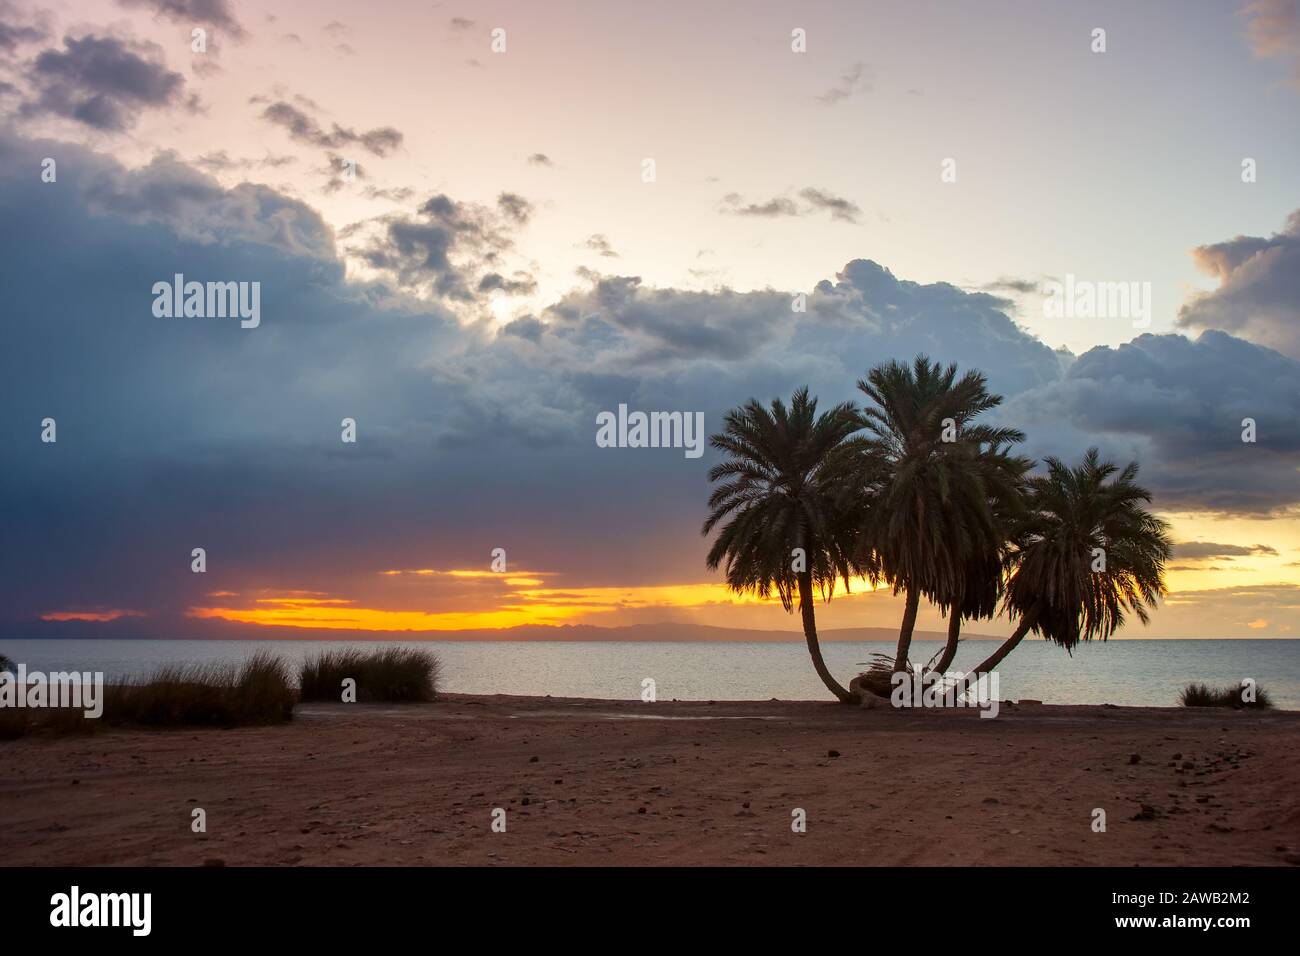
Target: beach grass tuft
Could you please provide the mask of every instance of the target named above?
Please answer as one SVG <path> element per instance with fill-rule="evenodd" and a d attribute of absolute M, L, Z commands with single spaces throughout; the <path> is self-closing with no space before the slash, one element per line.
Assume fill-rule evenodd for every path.
<path fill-rule="evenodd" d="M 156 728 L 206 726 L 229 727 L 283 723 L 291 719 L 296 700 L 288 668 L 281 658 L 268 651 L 257 651 L 241 664 L 217 663 L 161 667 L 140 683 L 107 685 L 104 689 L 103 712 L 100 718 L 88 718 L 80 708 L 0 709 L 0 739 L 14 739 L 35 733 L 57 736 L 79 733 L 93 733 L 104 726 L 132 725 Z"/>
<path fill-rule="evenodd" d="M 160 668 L 144 683 L 116 685 L 106 690 L 105 719 L 114 724 L 124 723 L 158 727 L 175 726 L 233 726 L 281 723 L 291 719 L 295 700 L 288 669 L 282 659 L 268 651 L 258 651 L 241 664 L 195 664 Z"/>
<path fill-rule="evenodd" d="M 436 699 L 441 662 L 432 652 L 423 649 L 389 647 L 368 652 L 355 648 L 325 651 L 303 663 L 300 673 L 301 700 L 306 701 L 339 701 L 343 699 L 344 680 L 355 680 L 356 702 L 422 702 Z"/>
<path fill-rule="evenodd" d="M 1243 700 L 1243 689 L 1238 686 L 1229 686 L 1220 690 L 1216 690 L 1203 683 L 1190 683 L 1180 694 L 1180 703 L 1187 707 L 1221 707 L 1267 709 L 1274 707 L 1271 698 L 1263 687 L 1256 687 L 1253 701 Z"/>

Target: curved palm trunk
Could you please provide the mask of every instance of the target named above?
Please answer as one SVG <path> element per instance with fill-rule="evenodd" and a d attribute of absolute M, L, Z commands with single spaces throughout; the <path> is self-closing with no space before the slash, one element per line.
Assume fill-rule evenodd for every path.
<path fill-rule="evenodd" d="M 841 703 L 852 704 L 857 702 L 857 698 L 837 682 L 826 667 L 820 649 L 816 631 L 814 608 L 814 598 L 810 571 L 798 572 L 798 581 L 800 610 L 806 641 L 815 671 L 825 685 L 838 699 Z"/>
<path fill-rule="evenodd" d="M 895 659 L 894 668 L 895 672 L 906 670 L 911 640 L 918 614 L 920 594 L 917 590 L 909 586 L 906 591 L 906 602 Z"/>
<path fill-rule="evenodd" d="M 934 672 L 940 674 L 945 673 L 951 665 L 958 647 L 962 620 L 959 609 L 954 605 L 948 621 L 948 628 L 947 641 L 941 657 L 934 667 Z"/>
<path fill-rule="evenodd" d="M 1021 641 L 1034 625 L 1039 613 L 1037 608 L 1033 608 L 1022 617 L 1020 622 L 1013 634 L 991 655 L 979 665 L 971 670 L 968 676 L 974 676 L 992 671 Z"/>

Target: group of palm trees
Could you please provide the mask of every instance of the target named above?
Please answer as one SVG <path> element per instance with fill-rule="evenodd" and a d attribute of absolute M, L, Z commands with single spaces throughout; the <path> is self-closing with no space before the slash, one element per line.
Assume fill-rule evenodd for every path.
<path fill-rule="evenodd" d="M 975 421 L 1003 400 L 989 392 L 984 374 L 941 365 L 920 354 L 911 365 L 894 361 L 876 365 L 858 385 L 870 404 L 844 403 L 820 414 L 806 387 L 796 390 L 788 406 L 777 398 L 767 408 L 754 399 L 724 416 L 724 429 L 709 440 L 726 457 L 708 473 L 714 487 L 702 533 L 719 530 L 706 559 L 710 570 L 724 565 L 728 587 L 768 598 L 774 590 L 788 613 L 798 606 L 813 667 L 828 689 L 843 703 L 856 703 L 865 692 L 887 697 L 893 673 L 913 670 L 908 653 L 922 597 L 949 616 L 945 649 L 927 667 L 944 675 L 956 655 L 962 621 L 993 618 L 1000 610 L 1016 623 L 1011 636 L 969 674 L 991 672 L 1031 631 L 1070 649 L 1080 640 L 1110 637 L 1132 612 L 1145 624 L 1164 589 L 1164 567 L 1172 552 L 1166 523 L 1146 510 L 1151 494 L 1136 483 L 1137 463 L 1120 469 L 1090 449 L 1076 467 L 1047 457 L 1045 473 L 1034 473 L 1036 462 L 1013 453 L 1024 434 Z M 888 585 L 905 600 L 895 657 L 843 687 L 829 671 L 819 650 L 814 613 L 815 593 L 829 601 L 840 579 L 846 588 L 853 576 Z"/>

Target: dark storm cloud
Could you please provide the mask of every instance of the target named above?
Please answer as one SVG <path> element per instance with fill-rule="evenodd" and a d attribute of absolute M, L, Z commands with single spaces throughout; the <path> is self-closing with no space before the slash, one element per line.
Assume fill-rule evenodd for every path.
<path fill-rule="evenodd" d="M 1191 329 L 1221 329 L 1274 348 L 1294 358 L 1300 358 L 1300 209 L 1290 215 L 1283 230 L 1269 238 L 1242 236 L 1223 242 L 1193 249 L 1194 262 L 1201 271 L 1219 280 L 1219 288 L 1195 298 L 1180 309 L 1178 326 Z"/>
<path fill-rule="evenodd" d="M 342 127 L 335 122 L 327 132 L 317 121 L 302 110 L 282 100 L 269 104 L 261 114 L 263 119 L 286 130 L 293 140 L 329 149 L 339 149 L 353 144 L 379 157 L 385 157 L 401 147 L 404 134 L 392 127 L 379 127 L 359 133 L 352 129 Z"/>
<path fill-rule="evenodd" d="M 117 0 L 122 7 L 151 10 L 172 21 L 188 24 L 208 25 L 222 28 L 234 36 L 241 37 L 245 32 L 235 17 L 228 0 Z"/>
<path fill-rule="evenodd" d="M 1017 397 L 1002 413 L 1035 434 L 1042 428 L 1046 453 L 1069 454 L 1083 442 L 1099 443 L 1117 457 L 1135 457 L 1143 463 L 1142 480 L 1158 492 L 1162 507 L 1258 515 L 1282 510 L 1300 504 L 1300 421 L 1294 411 L 1300 407 L 1300 361 L 1218 331 L 1206 331 L 1194 342 L 1180 335 L 1144 335 L 1118 348 L 1098 347 L 1077 358 L 1060 381 Z M 1256 422 L 1256 442 L 1243 441 L 1243 420 Z"/>
<path fill-rule="evenodd" d="M 163 615 L 203 601 L 206 590 L 254 587 L 350 590 L 356 576 L 394 567 L 428 567 L 431 546 L 441 567 L 484 566 L 491 547 L 508 547 L 512 562 L 569 572 L 590 584 L 675 576 L 703 546 L 698 532 L 711 460 L 595 447 L 595 415 L 623 402 L 640 409 L 701 411 L 711 432 L 725 411 L 753 396 L 765 401 L 808 383 L 824 405 L 859 398 L 853 383 L 873 364 L 922 352 L 987 371 L 992 389 L 1009 396 L 1000 417 L 1028 431 L 1027 454 L 1077 457 L 1093 442 L 1115 457 L 1138 457 L 1159 507 L 1266 509 L 1298 502 L 1297 362 L 1229 335 L 1145 336 L 1119 349 L 1098 349 L 1072 362 L 1021 331 L 989 295 L 900 280 L 878 263 L 857 259 L 797 301 L 796 290 L 694 292 L 650 287 L 635 276 L 595 276 L 544 311 L 506 324 L 463 324 L 436 303 L 411 299 L 398 285 L 404 277 L 473 296 L 486 275 L 522 281 L 500 262 L 513 244 L 515 223 L 499 206 L 433 196 L 411 214 L 375 220 L 368 247 L 395 282 L 348 283 L 326 227 L 309 207 L 264 187 L 225 188 L 167 154 L 135 172 L 77 146 L 17 140 L 0 132 L 0 284 L 6 289 L 6 342 L 0 353 L 0 445 L 8 451 L 0 475 L 0 578 L 7 583 L 0 624 L 14 634 L 39 613 L 66 607 L 125 606 L 156 614 L 131 626 L 177 632 Z M 150 287 L 178 272 L 191 279 L 262 282 L 262 322 L 255 330 L 220 320 L 154 318 Z M 61 156 L 59 189 L 32 188 L 30 172 L 46 154 Z M 1234 444 L 1245 407 L 1260 421 L 1257 445 Z M 208 548 L 208 575 L 189 573 L 190 548 Z M 344 416 L 358 422 L 357 451 L 338 440 Z M 40 421 L 58 420 L 58 444 L 40 443 Z"/>
<path fill-rule="evenodd" d="M 118 38 L 88 35 L 83 37 L 65 36 L 62 50 L 52 49 L 41 52 L 30 67 L 28 78 L 36 92 L 20 109 L 25 116 L 58 115 L 103 131 L 120 132 L 130 128 L 143 109 L 169 107 L 182 102 L 184 78 L 166 68 L 159 48 L 152 44 L 130 44 Z"/>
<path fill-rule="evenodd" d="M 312 553 L 345 535 L 359 542 L 379 515 L 374 506 L 397 468 L 412 487 L 391 499 L 413 502 L 414 486 L 435 469 L 429 455 L 440 412 L 449 402 L 420 364 L 430 356 L 462 347 L 467 333 L 439 307 L 408 303 L 388 289 L 346 284 L 338 260 L 321 256 L 330 234 L 313 211 L 289 198 L 253 185 L 227 190 L 169 157 L 135 172 L 70 143 L 16 141 L 0 132 L 0 201 L 7 223 L 0 235 L 0 282 L 6 290 L 6 344 L 0 351 L 0 441 L 22 449 L 0 472 L 0 522 L 6 530 L 0 572 L 9 583 L 33 583 L 20 597 L 7 584 L 0 619 L 29 618 L 58 606 L 103 603 L 92 592 L 128 607 L 185 606 L 213 584 L 173 574 L 175 549 L 204 546 L 224 573 L 276 579 L 275 554 L 296 553 L 308 566 L 320 561 Z M 156 318 L 151 311 L 153 284 L 178 272 L 198 281 L 259 281 L 262 289 L 262 324 L 253 331 L 220 320 Z M 358 419 L 367 454 L 339 460 L 339 421 L 346 415 Z M 58 188 L 31 189 L 27 173 L 46 154 L 60 157 Z M 58 444 L 30 443 L 32 416 L 58 420 Z"/>

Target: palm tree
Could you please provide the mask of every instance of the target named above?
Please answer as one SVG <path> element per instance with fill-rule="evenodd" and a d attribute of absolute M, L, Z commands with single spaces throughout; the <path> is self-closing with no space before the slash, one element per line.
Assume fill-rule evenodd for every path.
<path fill-rule="evenodd" d="M 875 475 L 873 506 L 867 510 L 859 544 L 861 557 L 868 551 L 896 593 L 905 592 L 905 606 L 894 663 L 894 672 L 908 669 L 908 655 L 921 597 L 960 607 L 969 599 L 973 613 L 983 613 L 987 605 L 984 592 L 966 587 L 972 568 L 1000 546 L 1003 535 L 994 507 L 1001 493 L 988 484 L 1002 470 L 995 484 L 1011 481 L 1018 459 L 992 462 L 999 449 L 1024 440 L 1021 431 L 971 424 L 977 416 L 1001 404 L 1001 396 L 989 394 L 984 374 L 970 370 L 958 380 L 956 364 L 943 367 L 919 354 L 911 366 L 895 361 L 875 366 L 857 386 L 875 403 L 862 413 L 862 425 L 871 433 L 869 458 Z"/>
<path fill-rule="evenodd" d="M 839 577 L 848 589 L 850 573 L 876 574 L 873 565 L 856 557 L 861 504 L 858 488 L 864 443 L 854 435 L 861 429 L 855 406 L 847 402 L 817 416 L 817 401 L 804 386 L 794 393 L 788 409 L 780 399 L 773 399 L 769 410 L 754 400 L 725 414 L 723 431 L 710 437 L 711 446 L 727 454 L 725 460 L 710 470 L 709 481 L 720 482 L 709 498 L 710 513 L 701 530 L 706 536 L 726 518 L 707 556 L 708 567 L 715 570 L 725 561 L 726 584 L 737 593 L 752 592 L 766 599 L 775 589 L 786 612 L 792 612 L 796 594 L 809 653 L 819 678 L 842 703 L 854 703 L 858 698 L 839 684 L 826 667 L 817 638 L 814 610 L 814 588 L 829 601 Z"/>
<path fill-rule="evenodd" d="M 1012 572 L 1007 583 L 1005 607 L 1020 620 L 1012 636 L 970 674 L 991 672 L 1031 630 L 1071 650 L 1079 640 L 1106 639 L 1122 626 L 1129 611 L 1146 624 L 1161 595 L 1165 594 L 1164 567 L 1173 552 L 1166 523 L 1146 510 L 1152 495 L 1135 481 L 1139 469 L 1135 461 L 1121 470 L 1110 462 L 1101 462 L 1097 448 L 1089 449 L 1080 465 L 1072 469 L 1056 458 L 1046 458 L 1047 474 L 1029 478 L 1027 512 L 1011 556 Z"/>
<path fill-rule="evenodd" d="M 1003 598 L 1006 566 L 1012 552 L 1013 536 L 1023 524 L 1025 473 L 1034 465 L 1030 459 L 1012 456 L 1009 451 L 995 447 L 987 449 L 965 449 L 970 459 L 968 466 L 978 480 L 978 486 L 988 498 L 992 511 L 992 522 L 982 526 L 971 551 L 962 557 L 959 584 L 952 594 L 939 596 L 936 602 L 948 615 L 947 642 L 932 670 L 942 675 L 950 667 L 958 649 L 962 620 L 993 619 Z"/>

